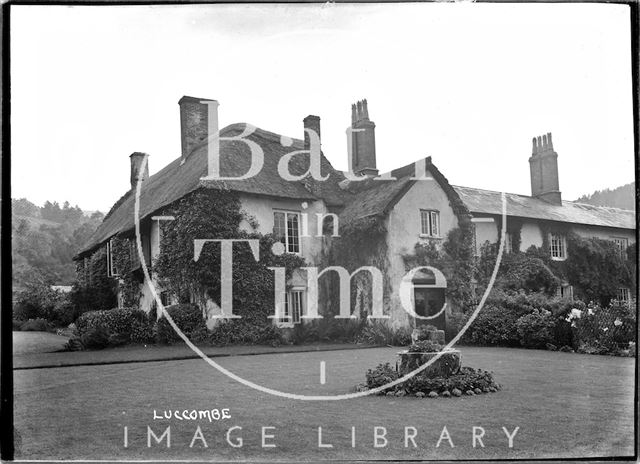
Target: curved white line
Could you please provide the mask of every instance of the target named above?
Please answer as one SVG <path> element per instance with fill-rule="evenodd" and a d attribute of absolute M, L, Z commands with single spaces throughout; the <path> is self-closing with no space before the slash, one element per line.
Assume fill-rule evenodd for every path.
<path fill-rule="evenodd" d="M 475 319 L 482 308 L 494 284 L 503 254 L 506 228 L 506 201 L 504 191 L 501 195 L 502 203 L 502 221 L 501 239 L 497 259 L 488 285 L 478 306 L 462 329 L 445 347 L 426 363 L 396 380 L 382 386 L 362 392 L 357 392 L 339 395 L 303 395 L 284 392 L 266 387 L 260 385 L 242 378 L 217 363 L 207 356 L 185 336 L 168 314 L 158 296 L 149 274 L 142 250 L 139 219 L 140 197 L 142 178 L 139 178 L 136 187 L 136 194 L 134 210 L 135 228 L 137 247 L 143 272 L 152 294 L 167 321 L 185 343 L 202 359 L 220 372 L 250 388 L 279 397 L 307 401 L 333 401 L 363 397 L 378 393 L 408 380 L 431 365 L 457 342 Z M 143 160 L 141 167 L 143 173 L 146 166 L 148 155 Z"/>
<path fill-rule="evenodd" d="M 444 312 L 447 306 L 447 303 L 445 302 L 442 308 L 436 314 L 429 316 L 420 316 L 420 319 L 415 319 L 418 320 L 429 320 L 434 319 Z"/>

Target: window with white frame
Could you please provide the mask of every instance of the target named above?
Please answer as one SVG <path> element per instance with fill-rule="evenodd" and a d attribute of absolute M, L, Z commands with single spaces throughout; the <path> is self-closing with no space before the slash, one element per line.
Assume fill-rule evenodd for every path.
<path fill-rule="evenodd" d="M 301 290 L 294 290 L 287 292 L 285 300 L 285 313 L 286 317 L 290 319 L 293 324 L 297 324 L 301 322 L 301 318 L 303 314 L 303 296 L 304 292 Z"/>
<path fill-rule="evenodd" d="M 302 317 L 304 313 L 304 290 L 300 289 L 293 289 L 285 293 L 285 304 L 283 314 L 283 316 L 277 320 L 277 324 L 282 327 L 289 327 L 301 323 Z"/>
<path fill-rule="evenodd" d="M 630 298 L 629 297 L 629 289 L 627 288 L 619 288 L 617 292 L 617 300 L 623 302 L 629 302 Z"/>
<path fill-rule="evenodd" d="M 432 210 L 420 210 L 421 216 L 421 236 L 434 237 L 440 237 L 440 229 L 439 212 Z"/>
<path fill-rule="evenodd" d="M 626 252 L 628 245 L 628 239 L 623 237 L 613 237 L 610 239 L 614 242 L 618 249 L 621 258 L 624 259 L 626 258 Z"/>
<path fill-rule="evenodd" d="M 557 291 L 556 293 L 558 297 L 566 299 L 573 300 L 573 286 L 565 283 L 559 286 L 558 285 Z"/>
<path fill-rule="evenodd" d="M 289 253 L 300 253 L 300 214 L 296 212 L 278 211 L 274 211 L 274 227 L 273 232 L 276 238 L 282 242 L 285 246 L 285 251 Z"/>
<path fill-rule="evenodd" d="M 136 269 L 141 266 L 140 258 L 137 245 L 137 240 L 134 238 L 129 241 L 130 250 L 128 251 L 130 252 L 131 266 L 132 269 Z"/>
<path fill-rule="evenodd" d="M 559 234 L 550 234 L 549 242 L 550 244 L 550 252 L 552 260 L 565 260 L 567 256 L 566 245 L 566 236 Z"/>
<path fill-rule="evenodd" d="M 116 267 L 114 258 L 113 253 L 113 239 L 107 240 L 106 247 L 107 273 L 107 277 L 115 277 L 119 275 Z"/>

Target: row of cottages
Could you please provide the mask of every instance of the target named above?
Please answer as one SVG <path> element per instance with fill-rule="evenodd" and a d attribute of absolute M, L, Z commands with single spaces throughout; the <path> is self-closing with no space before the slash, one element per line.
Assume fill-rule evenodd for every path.
<path fill-rule="evenodd" d="M 382 224 L 385 236 L 383 251 L 385 279 L 384 309 L 394 327 L 415 325 L 416 319 L 402 307 L 399 289 L 407 270 L 403 257 L 414 250 L 416 243 L 441 243 L 450 230 L 472 217 L 476 253 L 483 242 L 498 242 L 502 210 L 501 192 L 451 186 L 429 157 L 380 176 L 376 167 L 375 125 L 369 118 L 366 99 L 352 106 L 353 141 L 349 151 L 349 170 L 365 180 L 354 180 L 346 173 L 335 170 L 322 153 L 320 165 L 325 181 L 318 181 L 309 176 L 297 181 L 284 180 L 278 173 L 278 162 L 283 155 L 310 147 L 309 131 L 305 130 L 305 140 L 294 139 L 260 129 L 243 138 L 259 145 L 264 154 L 264 165 L 257 175 L 243 180 L 205 180 L 208 170 L 207 146 L 208 108 L 204 100 L 186 96 L 179 100 L 182 150 L 180 157 L 149 178 L 144 153 L 131 154 L 131 188 L 113 207 L 87 244 L 76 257 L 79 267 L 101 246 L 107 249 L 108 272 L 118 280 L 110 252 L 110 240 L 116 236 L 134 236 L 135 185 L 141 180 L 140 226 L 145 262 L 150 263 L 160 254 L 160 234 L 163 208 L 199 188 L 228 189 L 237 193 L 244 211 L 257 220 L 241 224 L 245 230 L 277 234 L 287 252 L 301 255 L 309 266 L 321 266 L 331 251 L 334 229 L 312 218 L 331 218 L 330 224 L 342 235 L 354 230 L 353 226 L 373 219 Z M 561 200 L 556 154 L 550 134 L 534 138 L 530 166 L 532 196 L 506 194 L 507 225 L 506 252 L 524 250 L 532 245 L 542 246 L 546 235 L 552 260 L 564 260 L 567 255 L 566 237 L 549 226 L 559 225 L 586 237 L 597 237 L 615 241 L 623 249 L 635 241 L 635 212 L 611 208 L 597 207 Z M 409 304 L 418 315 L 435 315 L 443 305 L 445 280 L 437 271 L 424 270 L 413 277 Z M 220 175 L 235 178 L 246 173 L 252 164 L 246 142 L 222 140 L 220 147 Z M 288 284 L 285 325 L 298 324 L 307 309 L 307 279 L 297 273 Z M 148 312 L 155 303 L 148 285 L 141 276 L 139 306 Z M 291 173 L 305 173 L 308 167 L 308 155 L 291 158 Z M 220 130 L 221 137 L 241 136 L 248 125 L 241 123 L 228 126 Z M 309 116 L 304 119 L 304 129 L 310 129 L 320 137 L 320 117 Z M 309 218 L 307 234 L 301 230 L 305 212 Z M 572 289 L 566 283 L 561 291 L 564 296 L 571 296 Z M 446 321 L 442 314 L 432 322 L 442 327 Z M 163 304 L 172 303 L 171 295 L 161 293 Z M 629 289 L 620 289 L 620 298 L 629 298 Z M 512 240 L 517 225 L 518 240 Z"/>

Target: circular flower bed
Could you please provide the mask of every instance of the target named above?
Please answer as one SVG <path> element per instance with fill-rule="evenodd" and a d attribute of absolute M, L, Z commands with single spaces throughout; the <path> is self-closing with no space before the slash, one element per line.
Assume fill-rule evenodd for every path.
<path fill-rule="evenodd" d="M 475 369 L 468 367 L 462 367 L 458 372 L 447 377 L 430 377 L 419 374 L 400 384 L 380 391 L 378 395 L 395 396 L 411 396 L 428 398 L 471 396 L 498 391 L 501 387 L 494 379 L 492 373 L 481 369 Z M 357 391 L 365 391 L 380 387 L 400 378 L 400 374 L 389 364 L 379 364 L 375 369 L 369 369 L 366 374 L 366 383 L 358 385 Z"/>

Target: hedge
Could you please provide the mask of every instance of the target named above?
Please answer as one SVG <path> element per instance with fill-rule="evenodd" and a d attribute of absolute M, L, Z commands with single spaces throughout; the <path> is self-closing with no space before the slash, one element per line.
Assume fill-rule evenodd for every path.
<path fill-rule="evenodd" d="M 565 347 L 583 352 L 605 354 L 616 354 L 627 349 L 630 343 L 636 341 L 636 323 L 635 306 L 614 301 L 606 308 L 594 303 L 586 305 L 582 302 L 550 297 L 537 293 L 532 294 L 496 292 L 487 302 L 461 339 L 463 343 L 482 345 L 515 346 L 530 348 L 548 348 L 553 349 Z M 458 333 L 467 321 L 471 312 L 454 314 L 449 318 L 449 338 Z"/>
<path fill-rule="evenodd" d="M 151 341 L 153 332 L 153 321 L 150 321 L 146 313 L 142 310 L 131 308 L 117 308 L 109 310 L 90 311 L 83 314 L 77 319 L 76 324 L 77 332 L 80 337 L 90 334 L 98 338 L 102 338 L 103 332 L 110 340 L 109 344 L 136 343 L 147 343 Z"/>
<path fill-rule="evenodd" d="M 184 335 L 193 342 L 198 342 L 203 340 L 207 335 L 207 327 L 201 310 L 197 305 L 189 304 L 178 304 L 167 306 L 165 310 Z M 156 330 L 156 342 L 163 344 L 170 344 L 183 341 L 178 334 L 164 316 L 157 321 Z"/>

